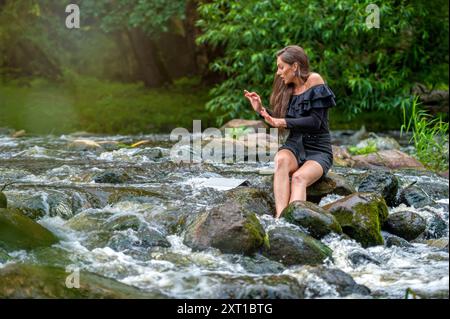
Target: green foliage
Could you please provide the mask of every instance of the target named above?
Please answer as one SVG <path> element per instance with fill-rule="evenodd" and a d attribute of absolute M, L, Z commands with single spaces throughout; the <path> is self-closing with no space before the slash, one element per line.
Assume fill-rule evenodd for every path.
<path fill-rule="evenodd" d="M 433 117 L 424 110 L 420 108 L 420 104 L 418 101 L 418 97 L 414 97 L 409 103 L 405 103 L 402 105 L 404 114 L 404 121 L 401 127 L 401 133 L 411 131 L 412 135 L 411 139 L 414 143 L 416 156 L 424 165 L 434 170 L 444 170 L 448 169 L 448 147 L 449 137 L 448 135 L 449 123 L 442 120 L 442 116 Z"/>
<path fill-rule="evenodd" d="M 147 34 L 156 38 L 162 32 L 175 31 L 177 24 L 177 19 L 185 19 L 185 10 L 186 0 L 179 0 L 175 1 L 165 0 L 119 0 L 113 2 L 109 0 L 84 0 L 80 3 L 88 17 L 96 17 L 100 19 L 102 29 L 106 32 L 111 32 L 122 29 L 131 28 L 140 28 Z"/>
<path fill-rule="evenodd" d="M 18 86 L 16 82 L 0 84 L 0 127 L 10 127 L 16 129 L 23 129 L 32 134 L 60 134 L 78 131 L 86 131 L 94 133 L 116 134 L 169 133 L 173 128 L 182 127 L 192 130 L 192 120 L 197 119 L 202 121 L 203 128 L 214 125 L 214 113 L 204 112 L 204 106 L 208 99 L 208 88 L 197 86 L 198 79 L 193 79 L 190 86 L 188 80 L 182 78 L 180 86 L 176 80 L 174 85 L 164 88 L 147 89 L 140 83 L 134 84 L 102 81 L 94 78 L 72 74 L 64 77 L 71 79 L 63 83 L 52 83 L 44 79 L 35 79 L 24 86 Z"/>
<path fill-rule="evenodd" d="M 348 148 L 349 152 L 353 155 L 363 155 L 376 152 L 378 151 L 375 141 L 369 141 L 367 146 L 363 147 L 360 148 L 356 146 L 352 146 Z"/>
<path fill-rule="evenodd" d="M 320 73 L 336 94 L 338 106 L 349 116 L 370 110 L 390 110 L 399 107 L 408 96 L 412 85 L 418 81 L 430 86 L 448 82 L 448 2 L 440 0 L 432 5 L 424 0 L 387 2 L 377 3 L 380 10 L 380 28 L 369 29 L 365 22 L 368 15 L 365 8 L 374 1 L 332 0 L 314 1 L 279 0 L 265 1 L 259 0 L 237 1 L 214 0 L 199 5 L 200 18 L 196 24 L 205 32 L 197 38 L 197 43 L 223 48 L 224 54 L 210 64 L 210 68 L 225 75 L 227 79 L 211 90 L 212 98 L 207 105 L 208 110 L 223 112 L 218 121 L 220 125 L 225 119 L 238 117 L 247 118 L 257 118 L 242 94 L 242 90 L 257 91 L 264 101 L 268 101 L 276 68 L 276 51 L 288 45 L 295 44 L 302 46 L 308 54 L 313 71 Z"/>

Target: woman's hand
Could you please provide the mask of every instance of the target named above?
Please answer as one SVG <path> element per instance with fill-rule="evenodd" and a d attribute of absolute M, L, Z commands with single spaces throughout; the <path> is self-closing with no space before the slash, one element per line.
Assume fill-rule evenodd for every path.
<path fill-rule="evenodd" d="M 258 113 L 260 113 L 262 108 L 261 98 L 260 97 L 257 93 L 253 92 L 249 92 L 246 90 L 244 90 L 244 95 L 250 102 L 254 110 Z"/>
<path fill-rule="evenodd" d="M 265 121 L 273 127 L 279 128 L 280 127 L 287 127 L 285 119 L 281 118 L 275 118 L 269 115 L 264 107 L 262 109 L 260 113 L 263 117 L 264 117 Z"/>

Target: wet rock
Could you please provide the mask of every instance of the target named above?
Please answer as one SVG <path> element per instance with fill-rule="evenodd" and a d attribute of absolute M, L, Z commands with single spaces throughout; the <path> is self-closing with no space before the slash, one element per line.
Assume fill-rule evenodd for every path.
<path fill-rule="evenodd" d="M 367 147 L 371 145 L 375 145 L 378 150 L 398 150 L 400 149 L 400 145 L 394 138 L 390 137 L 386 137 L 374 136 L 376 137 L 371 137 L 363 140 L 359 142 L 356 146 L 358 148 L 363 148 Z"/>
<path fill-rule="evenodd" d="M 124 171 L 122 170 L 117 170 L 113 171 L 106 171 L 99 174 L 94 177 L 95 184 L 96 183 L 103 183 L 116 184 L 120 184 L 125 183 L 131 180 L 130 176 Z"/>
<path fill-rule="evenodd" d="M 408 211 L 401 211 L 389 215 L 385 224 L 383 228 L 389 232 L 393 234 L 403 238 L 409 241 L 416 238 L 425 231 L 426 225 L 426 220 L 416 213 Z"/>
<path fill-rule="evenodd" d="M 332 250 L 321 242 L 306 234 L 294 229 L 286 227 L 280 227 L 271 230 L 268 232 L 269 244 L 263 251 L 263 255 L 271 259 L 281 263 L 287 266 L 296 265 L 315 265 L 323 263 L 326 258 L 332 258 Z"/>
<path fill-rule="evenodd" d="M 427 216 L 429 216 L 426 220 L 427 225 L 425 231 L 423 235 L 425 239 L 436 239 L 441 238 L 445 236 L 448 236 L 448 223 L 445 222 L 440 216 L 433 212 L 432 212 Z"/>
<path fill-rule="evenodd" d="M 353 167 L 360 168 L 389 168 L 391 169 L 408 168 L 424 169 L 424 166 L 419 161 L 408 155 L 398 150 L 384 150 L 364 155 L 358 155 L 351 157 L 354 162 Z"/>
<path fill-rule="evenodd" d="M 74 284 L 78 283 L 74 280 L 66 279 L 71 273 L 62 268 L 56 267 L 35 265 L 19 264 L 12 264 L 0 269 L 0 298 L 11 298 L 16 299 L 29 298 L 38 299 L 43 298 L 47 299 L 60 298 L 68 299 L 77 298 L 92 298 L 96 299 L 101 298 L 115 299 L 122 298 L 168 298 L 165 295 L 157 291 L 143 291 L 139 289 L 119 282 L 113 279 L 104 277 L 90 272 L 79 271 L 79 287 L 69 288 L 65 283 Z"/>
<path fill-rule="evenodd" d="M 82 139 L 78 139 L 73 141 L 68 145 L 69 149 L 75 150 L 78 151 L 100 150 L 102 149 L 102 146 L 96 142 L 92 140 Z"/>
<path fill-rule="evenodd" d="M 240 253 L 249 255 L 257 251 L 264 244 L 265 238 L 265 232 L 258 219 L 253 211 L 248 211 L 245 206 L 238 204 L 236 201 L 230 200 L 218 206 L 199 214 L 187 227 L 184 239 L 184 243 L 195 250 L 203 250 L 212 247 L 220 249 L 223 253 Z"/>
<path fill-rule="evenodd" d="M 93 210 L 81 213 L 66 222 L 66 226 L 70 227 L 75 230 L 82 231 L 86 234 L 85 243 L 89 248 L 105 247 L 109 247 L 117 251 L 132 250 L 136 248 L 167 247 L 171 246 L 165 237 L 165 233 L 156 228 L 149 226 L 146 221 L 133 214 L 125 214 L 116 216 L 109 212 L 105 211 L 97 211 Z"/>
<path fill-rule="evenodd" d="M 258 188 L 250 187 L 238 187 L 233 189 L 226 192 L 224 196 L 226 197 L 228 201 L 232 201 L 237 203 L 245 209 L 245 210 L 253 212 L 258 215 L 273 215 L 275 209 L 275 205 L 273 199 L 267 191 Z"/>
<path fill-rule="evenodd" d="M 406 240 L 402 238 L 395 235 L 389 233 L 385 231 L 382 231 L 382 235 L 384 239 L 386 248 L 387 247 L 393 247 L 391 246 L 403 247 L 412 247 L 412 245 Z"/>
<path fill-rule="evenodd" d="M 11 208 L 3 209 L 0 208 L 0 246 L 7 250 L 30 249 L 43 246 L 49 246 L 58 242 L 58 239 L 49 231 L 23 214 L 20 210 Z"/>
<path fill-rule="evenodd" d="M 358 266 L 370 263 L 372 263 L 380 266 L 381 262 L 372 257 L 367 253 L 362 251 L 352 251 L 347 257 L 349 261 L 354 265 L 352 266 Z"/>
<path fill-rule="evenodd" d="M 156 229 L 141 225 L 136 232 L 130 231 L 131 232 L 125 231 L 115 232 L 109 239 L 105 246 L 109 247 L 117 251 L 123 251 L 130 250 L 137 247 L 145 248 L 156 247 L 171 247 L 171 245 L 162 233 Z"/>
<path fill-rule="evenodd" d="M 172 209 L 151 214 L 151 220 L 162 227 L 163 227 L 167 234 L 179 234 L 186 229 L 184 228 L 188 222 L 188 217 L 193 215 L 191 212 L 186 212 L 181 209 L 180 210 L 176 209 Z"/>
<path fill-rule="evenodd" d="M 141 156 L 151 160 L 154 160 L 163 157 L 163 153 L 162 153 L 161 149 L 157 148 L 144 148 L 135 154 L 136 155 Z"/>
<path fill-rule="evenodd" d="M 343 232 L 358 242 L 364 247 L 379 245 L 384 243 L 380 227 L 385 221 L 388 215 L 388 209 L 384 199 L 380 195 L 373 193 L 355 193 L 324 206 L 323 207 L 336 217 L 342 228 Z"/>
<path fill-rule="evenodd" d="M 21 210 L 25 215 L 35 220 L 44 216 L 58 216 L 64 219 L 68 219 L 74 215 L 73 197 L 68 195 L 64 191 L 56 190 L 42 190 L 44 191 L 32 192 L 9 192 L 10 203 L 9 207 L 17 208 Z"/>
<path fill-rule="evenodd" d="M 428 239 L 423 242 L 429 246 L 441 249 L 448 252 L 449 250 L 449 239 L 447 238 L 441 238 L 437 239 Z"/>
<path fill-rule="evenodd" d="M 380 194 L 385 200 L 387 205 L 393 207 L 396 203 L 395 199 L 397 194 L 399 182 L 397 177 L 393 174 L 389 172 L 369 172 L 364 175 L 358 187 L 358 192 L 374 192 Z"/>
<path fill-rule="evenodd" d="M 288 222 L 302 227 L 307 230 L 312 237 L 319 239 L 332 232 L 340 234 L 342 230 L 340 225 L 334 216 L 319 206 L 306 201 L 294 201 L 283 210 L 282 215 Z"/>
<path fill-rule="evenodd" d="M 215 137 L 217 138 L 206 139 L 208 138 L 202 139 L 201 143 L 202 149 L 202 160 L 206 161 L 219 162 L 225 161 L 226 162 L 234 162 L 235 158 L 240 156 L 241 161 L 245 159 L 245 155 L 247 152 L 246 146 L 244 142 L 228 137 Z"/>
<path fill-rule="evenodd" d="M 255 254 L 250 257 L 250 256 L 231 254 L 227 254 L 222 256 L 228 261 L 234 264 L 239 264 L 248 272 L 256 274 L 261 274 L 274 273 L 278 274 L 285 270 L 285 267 L 281 263 L 271 260 L 264 256 L 260 254 Z"/>
<path fill-rule="evenodd" d="M 332 268 L 328 268 L 323 266 L 318 266 L 313 268 L 308 266 L 310 272 L 321 278 L 323 280 L 329 285 L 334 287 L 340 296 L 346 296 L 354 294 L 359 295 L 365 296 L 370 294 L 370 289 L 363 285 L 357 284 L 352 277 L 352 276 L 339 269 Z"/>
<path fill-rule="evenodd" d="M 345 196 L 353 193 L 356 191 L 352 184 L 343 176 L 332 172 L 328 172 L 327 175 L 307 188 L 307 200 L 314 203 L 319 203 L 322 198 L 330 194 L 335 194 Z"/>
<path fill-rule="evenodd" d="M 412 186 L 404 188 L 400 192 L 398 198 L 398 204 L 403 204 L 417 208 L 420 208 L 429 205 L 433 204 L 432 200 L 422 189 L 417 186 Z"/>
<path fill-rule="evenodd" d="M 216 274 L 204 276 L 205 280 L 209 280 L 214 283 L 221 282 L 215 285 L 218 288 L 212 289 L 208 292 L 208 298 L 225 299 L 302 299 L 307 295 L 305 294 L 306 286 L 295 278 L 288 275 L 280 275 L 250 276 L 245 275 L 231 276 Z"/>

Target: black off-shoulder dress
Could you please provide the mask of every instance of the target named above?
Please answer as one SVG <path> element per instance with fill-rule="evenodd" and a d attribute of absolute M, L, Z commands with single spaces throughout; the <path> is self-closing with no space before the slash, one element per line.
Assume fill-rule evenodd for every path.
<path fill-rule="evenodd" d="M 323 168 L 323 173 L 322 177 L 326 175 L 333 163 L 333 156 L 329 129 L 328 112 L 328 108 L 332 107 L 336 105 L 335 96 L 331 89 L 325 84 L 320 84 L 312 87 L 298 95 L 292 95 L 286 113 L 285 119 L 289 130 L 289 134 L 285 142 L 279 149 L 288 149 L 294 154 L 300 167 L 306 160 L 313 160 L 318 162 Z M 272 117 L 273 111 L 267 110 Z"/>

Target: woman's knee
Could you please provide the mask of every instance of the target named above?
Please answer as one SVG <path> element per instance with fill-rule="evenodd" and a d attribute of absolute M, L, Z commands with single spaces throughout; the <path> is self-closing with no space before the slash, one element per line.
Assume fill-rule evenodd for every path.
<path fill-rule="evenodd" d="M 283 154 L 277 153 L 274 159 L 275 169 L 276 170 L 288 170 L 290 166 L 290 163 L 291 159 L 285 154 Z"/>
<path fill-rule="evenodd" d="M 308 182 L 308 178 L 305 175 L 305 174 L 299 171 L 297 171 L 292 174 L 292 183 L 298 185 L 302 185 L 307 186 L 309 181 Z"/>

